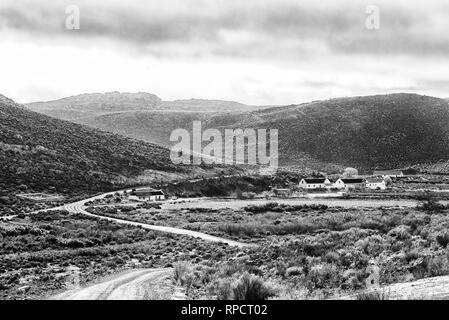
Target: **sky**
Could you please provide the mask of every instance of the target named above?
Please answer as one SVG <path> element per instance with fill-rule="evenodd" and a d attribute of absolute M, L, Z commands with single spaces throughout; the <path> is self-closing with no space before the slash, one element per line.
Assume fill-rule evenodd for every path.
<path fill-rule="evenodd" d="M 342 0 L 315 1 L 285 0 L 107 0 L 0 0 L 0 93 L 21 103 L 51 100 L 83 93 L 116 91 L 127 92 L 148 92 L 156 94 L 164 100 L 198 98 L 231 100 L 254 105 L 285 105 L 337 97 L 409 92 L 449 98 L 449 2 L 445 0 L 408 1 Z M 73 8 L 74 4 L 79 10 L 79 29 L 67 28 L 66 22 L 73 26 Z"/>

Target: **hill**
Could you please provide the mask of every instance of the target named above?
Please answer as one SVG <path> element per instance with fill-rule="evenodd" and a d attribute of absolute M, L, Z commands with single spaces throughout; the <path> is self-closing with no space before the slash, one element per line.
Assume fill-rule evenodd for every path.
<path fill-rule="evenodd" d="M 129 178 L 139 175 L 146 169 L 174 172 L 182 169 L 171 164 L 169 160 L 169 151 L 165 148 L 140 141 L 93 129 L 69 122 L 56 119 L 27 110 L 6 97 L 0 96 L 0 192 L 8 193 L 17 189 L 39 191 L 53 190 L 55 192 L 67 194 L 91 191 L 101 191 L 110 189 Z"/>
<path fill-rule="evenodd" d="M 296 165 L 315 169 L 336 168 L 343 166 L 355 166 L 364 171 L 369 171 L 375 168 L 391 168 L 435 162 L 449 159 L 449 135 L 448 131 L 449 109 L 448 102 L 442 99 L 414 94 L 397 93 L 397 94 L 333 99 L 279 107 L 264 107 L 257 110 L 248 110 L 240 107 L 233 111 L 219 112 L 191 111 L 187 112 L 175 104 L 164 110 L 130 110 L 74 120 L 87 125 L 166 146 L 170 146 L 169 136 L 173 129 L 180 128 L 191 130 L 193 120 L 203 120 L 203 128 L 273 128 L 279 130 L 279 152 L 281 165 Z"/>
<path fill-rule="evenodd" d="M 104 93 L 83 94 L 52 101 L 31 103 L 24 105 L 29 109 L 49 116 L 82 124 L 95 128 L 158 144 L 165 146 L 169 146 L 169 137 L 172 130 L 179 128 L 190 128 L 193 120 L 200 120 L 204 121 L 218 115 L 228 117 L 232 114 L 258 110 L 269 106 L 252 106 L 232 101 L 197 99 L 189 99 L 170 101 L 163 101 L 155 95 L 147 93 L 128 93 L 110 92 Z"/>
<path fill-rule="evenodd" d="M 161 145 L 166 147 L 170 145 L 169 139 L 171 131 L 178 128 L 191 128 L 193 120 L 205 120 L 214 114 L 199 112 L 171 112 L 154 110 L 152 111 L 136 111 L 124 112 L 101 115 L 93 117 L 78 119 L 77 122 L 88 126 L 134 138 Z"/>
<path fill-rule="evenodd" d="M 102 115 L 126 112 L 139 111 L 150 111 L 185 112 L 200 112 L 204 113 L 209 112 L 216 113 L 242 111 L 240 110 L 252 111 L 265 107 L 261 106 L 251 106 L 231 101 L 196 99 L 192 99 L 169 101 L 162 101 L 157 95 L 142 92 L 136 93 L 107 92 L 109 93 L 97 93 L 83 94 L 46 102 L 35 102 L 26 104 L 26 107 L 34 111 L 65 120 L 75 121 L 81 123 L 87 118 L 92 122 L 92 118 Z"/>
<path fill-rule="evenodd" d="M 240 127 L 252 122 L 254 127 L 279 128 L 279 142 L 280 154 L 285 158 L 303 152 L 323 161 L 358 167 L 367 171 L 377 167 L 384 168 L 393 168 L 422 163 L 433 162 L 449 158 L 449 104 L 442 99 L 412 94 L 393 94 L 336 99 L 262 110 L 249 114 L 234 125 Z"/>
<path fill-rule="evenodd" d="M 161 99 L 155 95 L 147 93 L 129 93 L 109 92 L 103 94 L 99 93 L 83 94 L 52 101 L 42 102 L 37 102 L 25 105 L 31 110 L 65 120 L 75 120 L 81 118 L 123 111 L 142 110 L 151 110 L 161 103 Z"/>
<path fill-rule="evenodd" d="M 215 100 L 201 99 L 186 99 L 182 100 L 168 101 L 163 101 L 160 106 L 160 109 L 166 111 L 179 111 L 202 112 L 216 112 L 220 113 L 225 112 L 233 112 L 245 110 L 250 111 L 256 110 L 260 108 L 265 108 L 265 106 L 252 106 L 232 101 Z"/>

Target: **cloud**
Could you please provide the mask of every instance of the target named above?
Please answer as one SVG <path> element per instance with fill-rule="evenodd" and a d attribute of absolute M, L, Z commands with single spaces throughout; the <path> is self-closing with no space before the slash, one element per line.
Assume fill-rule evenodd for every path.
<path fill-rule="evenodd" d="M 445 67 L 449 43 L 446 33 L 449 28 L 449 4 L 446 0 L 404 1 L 375 0 L 380 9 L 380 30 L 366 30 L 366 8 L 374 2 L 370 0 L 345 0 L 320 2 L 311 0 L 132 0 L 125 1 L 75 0 L 2 0 L 0 4 L 0 51 L 5 59 L 0 59 L 0 70 L 8 72 L 8 77 L 0 78 L 0 89 L 21 101 L 42 100 L 89 91 L 146 91 L 155 92 L 165 99 L 204 97 L 237 100 L 251 104 L 286 104 L 341 95 L 358 95 L 405 90 L 424 91 L 437 95 L 444 95 L 449 78 L 449 67 Z M 69 30 L 65 29 L 66 5 L 78 4 L 81 14 L 81 30 Z"/>
<path fill-rule="evenodd" d="M 1 29 L 17 30 L 44 37 L 64 37 L 68 38 L 85 37 L 108 39 L 163 54 L 165 44 L 170 50 L 174 44 L 179 45 L 182 55 L 196 54 L 200 51 L 207 54 L 254 57 L 259 53 L 263 57 L 277 55 L 302 56 L 315 50 L 326 50 L 332 52 L 347 54 L 418 54 L 441 55 L 446 53 L 449 46 L 449 42 L 443 31 L 449 29 L 449 21 L 444 20 L 444 11 L 449 9 L 440 1 L 430 1 L 426 9 L 410 1 L 406 5 L 390 4 L 386 1 L 381 1 L 380 10 L 381 30 L 369 31 L 365 27 L 367 1 L 338 1 L 338 4 L 323 6 L 310 1 L 301 2 L 293 1 L 240 1 L 168 0 L 163 6 L 160 1 L 128 1 L 124 6 L 115 1 L 105 3 L 98 1 L 74 1 L 79 5 L 81 12 L 81 30 L 69 31 L 64 28 L 65 14 L 65 6 L 73 1 L 37 1 L 20 2 L 7 0 L 0 12 Z M 246 43 L 234 43 L 227 38 L 230 34 L 248 34 L 252 36 Z M 436 8 L 443 13 L 438 26 L 435 25 L 435 12 L 428 8 Z"/>

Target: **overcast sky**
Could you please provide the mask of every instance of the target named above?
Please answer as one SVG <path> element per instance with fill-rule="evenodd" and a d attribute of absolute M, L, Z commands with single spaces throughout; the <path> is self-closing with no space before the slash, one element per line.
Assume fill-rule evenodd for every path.
<path fill-rule="evenodd" d="M 116 91 L 136 92 L 143 91 L 156 94 L 165 100 L 185 98 L 209 98 L 233 100 L 251 104 L 290 104 L 334 97 L 396 92 L 413 92 L 443 97 L 449 97 L 449 1 L 379 1 L 343 0 L 339 1 L 261 0 L 128 0 L 124 1 L 76 0 L 0 0 L 0 93 L 20 102 L 49 100 L 82 93 Z M 80 30 L 68 30 L 65 25 L 67 15 L 65 11 L 69 4 L 76 4 L 80 10 Z M 380 28 L 372 30 L 366 28 L 367 5 L 377 5 L 380 10 Z"/>

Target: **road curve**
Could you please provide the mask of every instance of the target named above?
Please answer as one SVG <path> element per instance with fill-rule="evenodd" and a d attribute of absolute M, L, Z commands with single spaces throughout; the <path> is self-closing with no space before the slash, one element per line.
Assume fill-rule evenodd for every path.
<path fill-rule="evenodd" d="M 48 210 L 66 210 L 72 213 L 77 213 L 96 218 L 111 221 L 118 223 L 123 224 L 141 227 L 148 230 L 158 231 L 163 232 L 182 235 L 186 235 L 212 242 L 216 242 L 225 243 L 231 246 L 242 247 L 248 247 L 254 245 L 214 236 L 196 231 L 164 226 L 159 226 L 142 223 L 121 219 L 93 214 L 86 211 L 86 203 L 98 199 L 100 199 L 108 195 L 117 193 L 117 191 L 109 192 L 86 199 L 58 207 L 49 209 Z M 122 193 L 126 191 L 131 191 L 131 189 L 127 190 L 118 191 L 118 193 Z M 48 211 L 46 210 L 39 210 L 39 212 Z"/>
<path fill-rule="evenodd" d="M 172 269 L 166 268 L 164 269 L 144 269 L 132 270 L 127 272 L 112 276 L 108 280 L 83 288 L 70 290 L 49 298 L 51 300 L 120 300 L 169 299 L 174 298 L 174 287 L 171 283 L 170 276 Z"/>

